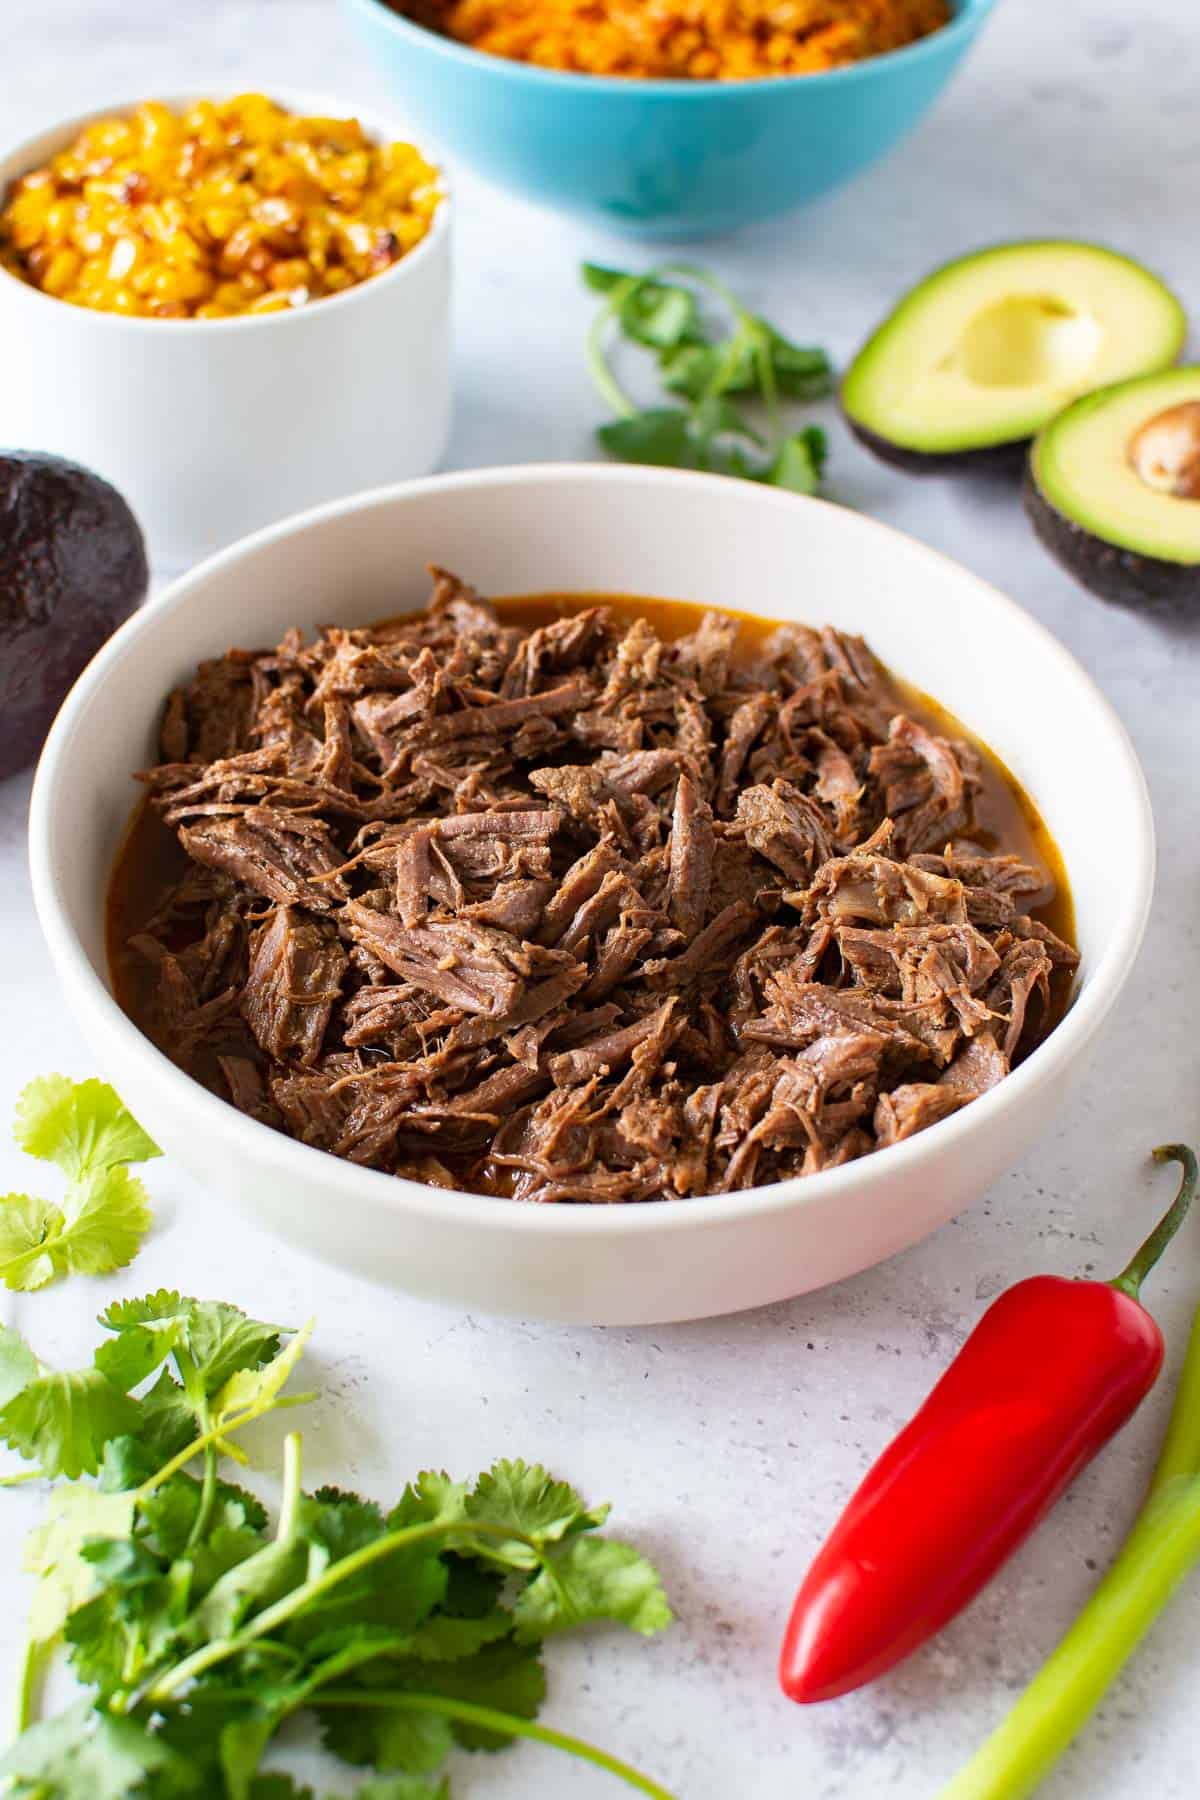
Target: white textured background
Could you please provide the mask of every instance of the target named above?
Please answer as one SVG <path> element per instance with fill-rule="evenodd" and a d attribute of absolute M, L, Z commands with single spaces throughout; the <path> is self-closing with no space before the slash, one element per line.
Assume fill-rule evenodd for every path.
<path fill-rule="evenodd" d="M 83 1357 L 95 1339 L 92 1317 L 109 1293 L 177 1283 L 284 1320 L 319 1312 L 308 1472 L 390 1497 L 409 1473 L 433 1462 L 465 1475 L 500 1452 L 544 1458 L 617 1510 L 615 1523 L 660 1559 L 680 1616 L 674 1632 L 654 1645 L 602 1635 L 554 1648 L 547 1718 L 637 1760 L 685 1800 L 927 1800 L 1000 1715 L 1080 1604 L 1130 1518 L 1164 1417 L 1166 1386 L 981 1600 L 926 1653 L 864 1695 L 802 1713 L 775 1692 L 775 1646 L 794 1584 L 850 1487 L 935 1378 L 990 1296 L 1027 1273 L 1115 1270 L 1164 1196 L 1144 1160 L 1156 1141 L 1200 1133 L 1196 996 L 1200 994 L 1196 644 L 1187 634 L 1107 609 L 1072 587 L 1032 541 L 1008 485 L 975 480 L 918 483 L 869 461 L 833 423 L 832 493 L 941 547 L 1015 595 L 1070 643 L 1122 711 L 1148 768 L 1161 838 L 1161 874 L 1149 942 L 1107 1045 L 1052 1135 L 973 1212 L 915 1251 L 834 1291 L 733 1320 L 644 1331 L 572 1331 L 465 1317 L 373 1290 L 267 1241 L 168 1166 L 151 1169 L 158 1228 L 133 1272 L 0 1304 L 50 1361 Z M 1194 305 L 1200 297 L 1198 42 L 1195 0 L 1003 0 L 973 59 L 935 115 L 886 165 L 796 219 L 707 248 L 705 258 L 793 336 L 848 353 L 900 289 L 943 258 L 1008 236 L 1074 234 L 1110 242 L 1158 267 Z M 140 93 L 294 82 L 367 103 L 379 90 L 328 0 L 16 0 L 6 11 L 0 55 L 0 121 L 6 141 L 83 106 Z M 597 410 L 580 356 L 589 305 L 575 281 L 578 259 L 639 256 L 459 177 L 458 415 L 450 466 L 588 455 Z M 1045 1792 L 1049 1800 L 1122 1800 L 1136 1789 L 1193 1800 L 1200 1766 L 1200 1579 L 1184 1592 Z M 23 843 L 27 782 L 0 787 L 0 934 L 3 944 L 0 1117 L 34 1072 L 91 1073 L 49 969 L 29 904 Z M 527 1747 L 495 1761 L 460 1757 L 453 1784 L 459 1800 L 615 1794 L 611 1782 Z M 22 1490 L 0 1495 L 0 1647 L 7 1681 L 19 1635 L 18 1541 L 41 1501 Z M 1150 1291 L 1177 1361 L 1200 1282 L 1200 1219 Z M 0 1187 L 35 1178 L 0 1144 Z"/>

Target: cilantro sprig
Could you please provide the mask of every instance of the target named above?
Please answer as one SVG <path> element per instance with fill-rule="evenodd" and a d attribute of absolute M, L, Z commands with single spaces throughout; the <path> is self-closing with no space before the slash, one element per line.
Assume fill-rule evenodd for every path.
<path fill-rule="evenodd" d="M 0 1278 L 11 1291 L 32 1291 L 68 1274 L 105 1274 L 127 1265 L 136 1254 L 151 1223 L 151 1209 L 144 1185 L 126 1166 L 155 1158 L 161 1153 L 109 1085 L 93 1078 L 78 1084 L 59 1074 L 33 1080 L 18 1098 L 14 1135 L 18 1144 L 32 1157 L 57 1165 L 68 1179 L 65 1193 L 58 1204 L 23 1192 L 0 1196 Z"/>
<path fill-rule="evenodd" d="M 613 457 L 629 462 L 714 471 L 809 494 L 819 489 L 827 451 L 825 432 L 813 424 L 789 433 L 782 423 L 781 402 L 816 399 L 832 391 L 832 369 L 824 350 L 796 345 L 765 320 L 748 311 L 726 285 L 706 271 L 689 264 L 668 264 L 640 276 L 585 263 L 582 278 L 605 299 L 588 332 L 586 355 L 594 385 L 617 417 L 597 430 L 598 440 Z M 684 403 L 639 408 L 616 379 L 606 353 L 606 342 L 614 326 L 629 341 L 655 354 L 662 386 Z M 733 331 L 719 338 L 708 327 L 693 287 L 716 296 L 733 319 Z M 765 432 L 747 415 L 741 401 L 757 402 Z"/>
<path fill-rule="evenodd" d="M 450 1800 L 442 1766 L 453 1747 L 492 1751 L 524 1737 L 584 1759 L 654 1800 L 671 1800 L 652 1779 L 595 1747 L 537 1722 L 546 1689 L 542 1645 L 559 1632 L 607 1620 L 649 1637 L 672 1619 L 656 1570 L 631 1546 L 600 1534 L 607 1516 L 537 1464 L 501 1460 L 469 1486 L 434 1471 L 417 1476 L 390 1511 L 341 1488 L 302 1489 L 300 1434 L 287 1437 L 277 1518 L 223 1472 L 224 1459 L 245 1460 L 237 1435 L 256 1418 L 309 1397 L 284 1392 L 308 1338 L 221 1305 L 163 1291 L 110 1307 L 99 1320 L 107 1334 L 88 1369 L 50 1376 L 15 1332 L 0 1332 L 0 1436 L 44 1471 L 72 1477 L 52 1495 L 48 1520 L 31 1538 L 26 1565 L 38 1574 L 23 1695 L 23 1732 L 0 1764 L 17 1800 L 158 1800 L 192 1794 L 240 1800 L 315 1800 L 310 1792 L 262 1766 L 280 1727 L 302 1713 L 315 1720 L 331 1758 L 371 1773 L 357 1792 L 367 1800 Z M 32 1720 L 38 1670 L 58 1640 L 90 1695 L 51 1719 Z"/>

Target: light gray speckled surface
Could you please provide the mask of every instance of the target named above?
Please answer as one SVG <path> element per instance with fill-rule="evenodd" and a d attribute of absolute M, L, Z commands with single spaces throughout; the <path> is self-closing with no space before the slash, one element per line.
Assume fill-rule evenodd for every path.
<path fill-rule="evenodd" d="M 1054 1133 L 974 1211 L 913 1252 L 836 1290 L 740 1319 L 645 1331 L 573 1331 L 467 1318 L 375 1291 L 270 1243 L 168 1167 L 152 1171 L 159 1227 L 136 1269 L 114 1284 L 80 1285 L 0 1306 L 55 1361 L 86 1351 L 99 1292 L 181 1282 L 285 1319 L 320 1313 L 316 1360 L 324 1397 L 312 1413 L 308 1468 L 387 1496 L 414 1467 L 433 1462 L 467 1473 L 498 1452 L 542 1456 L 618 1507 L 618 1520 L 662 1561 L 681 1619 L 674 1633 L 650 1647 L 597 1637 L 554 1654 L 549 1717 L 639 1761 L 685 1799 L 927 1800 L 1001 1712 L 1078 1606 L 1129 1518 L 1164 1414 L 1164 1390 L 987 1593 L 934 1647 L 865 1695 L 802 1714 L 775 1694 L 775 1644 L 793 1584 L 849 1487 L 929 1385 L 992 1294 L 1039 1267 L 1064 1273 L 1116 1267 L 1162 1196 L 1143 1159 L 1154 1142 L 1200 1131 L 1200 1074 L 1193 1005 L 1200 986 L 1200 800 L 1196 764 L 1197 649 L 1187 636 L 1102 607 L 1074 589 L 1032 542 L 1008 487 L 981 482 L 919 484 L 868 461 L 834 425 L 833 491 L 957 556 L 1024 602 L 1069 643 L 1109 693 L 1135 737 L 1150 777 L 1163 846 L 1151 935 L 1114 1031 Z M 1003 0 L 972 64 L 936 114 L 886 166 L 778 231 L 759 230 L 706 253 L 723 274 L 793 332 L 847 352 L 901 286 L 947 255 L 1008 236 L 1076 233 L 1110 241 L 1158 266 L 1194 304 L 1200 283 L 1195 197 L 1200 161 L 1196 24 L 1191 0 Z M 41 0 L 6 17 L 0 91 L 4 139 L 84 105 L 147 91 L 294 81 L 367 102 L 377 89 L 326 0 Z M 460 182 L 459 407 L 452 465 L 587 455 L 595 409 L 579 354 L 588 308 L 572 274 L 582 254 L 615 261 L 622 247 Z M 1191 1800 L 1200 1760 L 1194 1669 L 1200 1661 L 1200 1584 L 1182 1596 L 1046 1791 L 1048 1800 L 1124 1800 L 1136 1787 L 1168 1800 Z M 0 789 L 0 930 L 5 952 L 0 1119 L 28 1075 L 53 1068 L 89 1073 L 47 964 L 28 900 L 23 843 L 27 783 Z M 486 1766 L 461 1758 L 454 1792 L 494 1798 L 613 1793 L 605 1780 L 530 1748 Z M 20 1491 L 2 1496 L 0 1641 L 7 1681 L 18 1637 L 17 1541 L 40 1501 Z M 1177 1360 L 1199 1281 L 1200 1221 L 1196 1221 L 1151 1295 Z M 19 1158 L 0 1145 L 0 1186 L 25 1182 Z"/>

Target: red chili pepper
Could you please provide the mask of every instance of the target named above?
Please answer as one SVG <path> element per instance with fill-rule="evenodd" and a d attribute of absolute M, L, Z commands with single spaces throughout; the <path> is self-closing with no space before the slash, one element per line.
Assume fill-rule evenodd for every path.
<path fill-rule="evenodd" d="M 1036 1276 L 1013 1287 L 989 1308 L 923 1406 L 868 1473 L 811 1567 L 795 1601 L 780 1659 L 783 1692 L 801 1704 L 833 1698 L 867 1683 L 903 1659 L 956 1615 L 1027 1536 L 1077 1475 L 1134 1412 L 1157 1378 L 1165 1352 L 1161 1330 L 1139 1301 L 1141 1284 L 1184 1219 L 1195 1189 L 1198 1163 L 1190 1148 L 1175 1144 L 1155 1150 L 1155 1160 L 1180 1162 L 1184 1173 L 1175 1203 L 1120 1277 L 1109 1283 Z"/>

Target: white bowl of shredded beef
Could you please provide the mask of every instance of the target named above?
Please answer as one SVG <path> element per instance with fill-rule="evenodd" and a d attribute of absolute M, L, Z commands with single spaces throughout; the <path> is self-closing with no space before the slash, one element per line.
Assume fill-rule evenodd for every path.
<path fill-rule="evenodd" d="M 442 477 L 328 507 L 260 534 L 203 565 L 128 624 L 85 672 L 48 741 L 34 797 L 30 845 L 39 910 L 60 975 L 101 1064 L 165 1148 L 289 1239 L 404 1288 L 477 1308 L 586 1322 L 647 1322 L 727 1311 L 795 1294 L 868 1266 L 948 1219 L 1017 1159 L 1049 1117 L 1127 975 L 1145 922 L 1154 860 L 1143 778 L 1119 721 L 1068 654 L 1020 609 L 944 559 L 847 511 L 723 480 L 638 469 L 558 467 Z M 138 773 L 147 796 L 106 897 Z"/>

